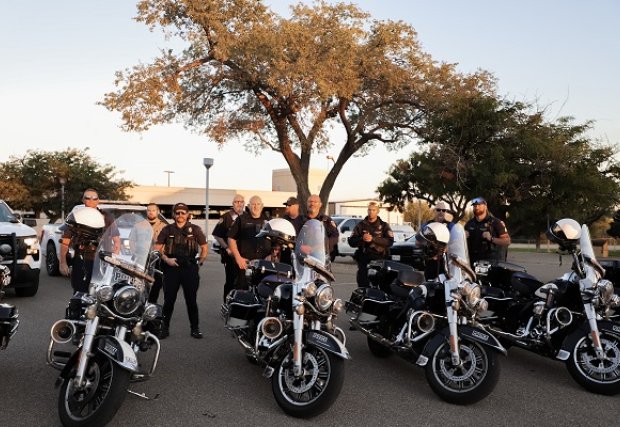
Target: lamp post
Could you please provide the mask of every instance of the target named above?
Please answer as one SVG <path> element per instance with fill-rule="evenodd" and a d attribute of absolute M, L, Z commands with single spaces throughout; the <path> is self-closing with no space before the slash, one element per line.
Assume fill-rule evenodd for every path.
<path fill-rule="evenodd" d="M 167 186 L 170 187 L 170 175 L 175 172 L 174 171 L 166 170 L 162 172 L 167 173 Z"/>
<path fill-rule="evenodd" d="M 66 178 L 64 177 L 59 177 L 59 182 L 61 186 L 61 219 L 64 220 L 65 216 L 65 190 Z"/>
<path fill-rule="evenodd" d="M 214 164 L 214 158 L 203 158 L 203 164 L 206 169 L 206 179 L 205 202 L 205 235 L 208 240 L 208 224 L 209 202 L 209 171 L 210 167 Z"/>

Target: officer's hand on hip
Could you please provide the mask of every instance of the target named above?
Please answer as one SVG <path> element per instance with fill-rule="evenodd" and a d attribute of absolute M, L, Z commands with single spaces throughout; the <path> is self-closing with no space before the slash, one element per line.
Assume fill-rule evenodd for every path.
<path fill-rule="evenodd" d="M 164 261 L 167 265 L 172 266 L 177 266 L 178 268 L 178 264 L 176 258 L 171 258 L 165 257 L 167 258 L 163 258 Z"/>

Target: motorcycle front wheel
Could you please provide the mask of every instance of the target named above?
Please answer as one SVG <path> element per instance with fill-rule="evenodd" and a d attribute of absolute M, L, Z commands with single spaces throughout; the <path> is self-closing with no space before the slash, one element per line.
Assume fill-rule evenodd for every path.
<path fill-rule="evenodd" d="M 602 360 L 597 356 L 589 334 L 584 334 L 577 342 L 569 358 L 566 362 L 567 369 L 575 381 L 588 391 L 599 394 L 608 395 L 613 395 L 620 392 L 620 337 L 606 332 L 600 332 L 600 338 L 604 356 Z"/>
<path fill-rule="evenodd" d="M 303 372 L 299 378 L 295 376 L 293 370 L 293 358 L 292 351 L 282 360 L 272 376 L 272 389 L 276 401 L 283 411 L 289 415 L 300 418 L 310 418 L 323 412 L 331 406 L 338 396 L 342 388 L 344 380 L 344 360 L 322 349 L 312 346 L 307 346 L 304 350 L 302 366 Z"/>
<path fill-rule="evenodd" d="M 432 355 L 425 368 L 426 377 L 432 390 L 442 399 L 452 404 L 469 404 L 477 402 L 490 394 L 498 382 L 500 371 L 496 353 L 476 342 L 460 339 L 460 364 L 455 366 L 452 362 L 448 340 L 441 344 Z"/>
<path fill-rule="evenodd" d="M 69 376 L 61 386 L 58 404 L 60 418 L 63 425 L 72 427 L 85 426 L 104 426 L 112 419 L 124 401 L 130 378 L 130 372 L 121 368 L 101 353 L 97 353 L 89 360 L 85 375 L 86 386 L 80 389 L 74 386 L 74 377 L 76 373 L 75 365 Z"/>

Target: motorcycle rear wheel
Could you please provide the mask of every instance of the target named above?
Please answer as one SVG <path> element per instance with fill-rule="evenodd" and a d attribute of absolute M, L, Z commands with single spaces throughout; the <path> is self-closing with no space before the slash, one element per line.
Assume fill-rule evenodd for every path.
<path fill-rule="evenodd" d="M 285 413 L 291 416 L 301 418 L 309 418 L 320 414 L 328 409 L 338 397 L 344 382 L 344 360 L 320 348 L 308 345 L 304 350 L 302 367 L 305 373 L 297 379 L 293 373 L 292 351 L 282 360 L 272 376 L 272 390 L 277 403 Z"/>
<path fill-rule="evenodd" d="M 86 387 L 80 390 L 74 388 L 73 381 L 76 371 L 75 365 L 70 375 L 63 383 L 60 389 L 58 404 L 58 408 L 61 421 L 64 426 L 76 427 L 87 426 L 104 426 L 112 419 L 124 401 L 130 378 L 130 372 L 121 368 L 101 353 L 97 353 L 89 360 L 85 375 Z"/>
<path fill-rule="evenodd" d="M 450 403 L 463 405 L 474 403 L 486 397 L 495 387 L 499 379 L 500 369 L 496 353 L 476 342 L 460 339 L 460 354 L 461 362 L 460 366 L 453 366 L 447 340 L 439 346 L 430 358 L 425 368 L 426 377 L 432 390 L 441 398 Z"/>
<path fill-rule="evenodd" d="M 601 332 L 600 335 L 601 344 L 606 357 L 603 361 L 599 360 L 593 347 L 589 334 L 585 334 L 577 341 L 569 358 L 566 362 L 567 369 L 575 381 L 588 391 L 599 394 L 608 395 L 613 395 L 620 392 L 620 337 L 606 332 Z"/>

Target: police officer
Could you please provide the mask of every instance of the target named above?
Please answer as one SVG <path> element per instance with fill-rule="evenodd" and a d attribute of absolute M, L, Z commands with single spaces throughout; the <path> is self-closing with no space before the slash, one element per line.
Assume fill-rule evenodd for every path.
<path fill-rule="evenodd" d="M 235 285 L 236 289 L 248 289 L 248 284 L 245 275 L 245 271 L 247 268 L 247 261 L 254 259 L 263 259 L 270 254 L 271 245 L 267 239 L 257 236 L 268 219 L 263 212 L 263 203 L 260 197 L 255 195 L 251 197 L 249 201 L 248 210 L 239 215 L 231 227 L 228 231 L 228 245 L 238 267 L 237 279 Z"/>
<path fill-rule="evenodd" d="M 97 248 L 98 241 L 81 241 L 76 230 L 72 227 L 66 227 L 60 240 L 60 271 L 62 275 L 67 276 L 71 275 L 71 285 L 74 291 L 87 293 L 91 278 L 93 266 Z M 88 188 L 83 193 L 82 200 L 85 207 L 97 209 L 98 211 L 99 197 L 97 191 L 92 188 Z M 114 228 L 110 233 L 113 243 L 112 251 L 115 253 L 120 253 L 120 236 L 117 228 Z M 72 259 L 72 268 L 70 271 L 67 262 L 67 254 L 70 245 L 74 250 L 74 255 Z M 99 211 L 104 218 L 105 228 L 109 227 L 114 222 L 114 218 L 110 215 L 105 215 Z"/>
<path fill-rule="evenodd" d="M 445 268 L 444 264 L 440 259 L 444 254 L 433 249 L 429 251 L 430 246 L 425 246 L 426 255 L 425 260 L 425 270 L 424 268 L 425 278 L 428 280 L 437 278 L 440 274 L 445 273 Z M 433 207 L 434 215 L 434 219 L 432 222 L 438 222 L 436 223 L 446 224 L 448 230 L 451 230 L 455 223 L 451 221 L 453 217 L 448 204 L 444 201 L 440 201 Z M 420 227 L 422 229 L 431 222 L 427 222 Z"/>
<path fill-rule="evenodd" d="M 332 261 L 335 257 L 339 236 L 339 232 L 335 223 L 327 214 L 320 214 L 322 203 L 320 197 L 314 193 L 307 199 L 307 212 L 303 219 L 303 223 L 311 219 L 316 219 L 322 222 L 324 226 L 326 234 L 327 248 Z"/>
<path fill-rule="evenodd" d="M 289 197 L 286 202 L 284 202 L 285 209 L 285 213 L 283 217 L 285 219 L 292 223 L 298 235 L 304 222 L 302 215 L 300 214 L 298 198 L 294 197 Z"/>
<path fill-rule="evenodd" d="M 235 284 L 239 273 L 239 269 L 227 241 L 228 237 L 228 232 L 234 222 L 243 212 L 245 202 L 243 195 L 237 194 L 233 197 L 232 208 L 221 217 L 218 223 L 215 227 L 212 233 L 215 239 L 220 244 L 220 248 L 221 261 L 225 268 L 225 281 L 223 294 L 224 302 L 229 292 L 235 288 Z"/>
<path fill-rule="evenodd" d="M 467 238 L 469 256 L 471 265 L 480 260 L 506 260 L 507 247 L 511 244 L 511 240 L 504 222 L 492 216 L 488 211 L 486 199 L 479 197 L 472 200 L 474 217 L 466 223 L 465 227 Z"/>
<path fill-rule="evenodd" d="M 169 334 L 169 326 L 179 288 L 182 287 L 186 303 L 190 325 L 190 335 L 194 338 L 199 339 L 203 337 L 199 327 L 198 309 L 196 299 L 200 279 L 198 270 L 208 255 L 208 248 L 206 238 L 201 228 L 189 222 L 189 210 L 187 205 L 183 203 L 178 203 L 173 206 L 174 223 L 165 226 L 161 231 L 157 239 L 156 249 L 163 252 L 162 256 L 164 276 L 164 286 L 163 325 L 160 339 L 166 338 Z M 195 258 L 199 253 L 199 260 Z"/>
<path fill-rule="evenodd" d="M 387 257 L 388 249 L 394 243 L 394 235 L 389 225 L 378 216 L 379 210 L 379 204 L 373 201 L 368 204 L 368 216 L 362 221 L 357 224 L 348 240 L 350 246 L 357 248 L 354 254 L 354 258 L 358 264 L 357 278 L 358 287 L 369 287 L 368 274 L 368 264 L 371 260 L 384 259 Z"/>
<path fill-rule="evenodd" d="M 157 204 L 153 203 L 148 203 L 146 211 L 147 219 L 153 230 L 153 244 L 154 246 L 161 231 L 168 223 L 160 218 L 160 210 Z M 163 278 L 161 274 L 155 274 L 155 281 L 152 286 L 149 295 L 148 301 L 155 304 L 157 303 L 163 283 Z M 161 270 L 161 263 L 159 263 L 156 268 Z"/>

